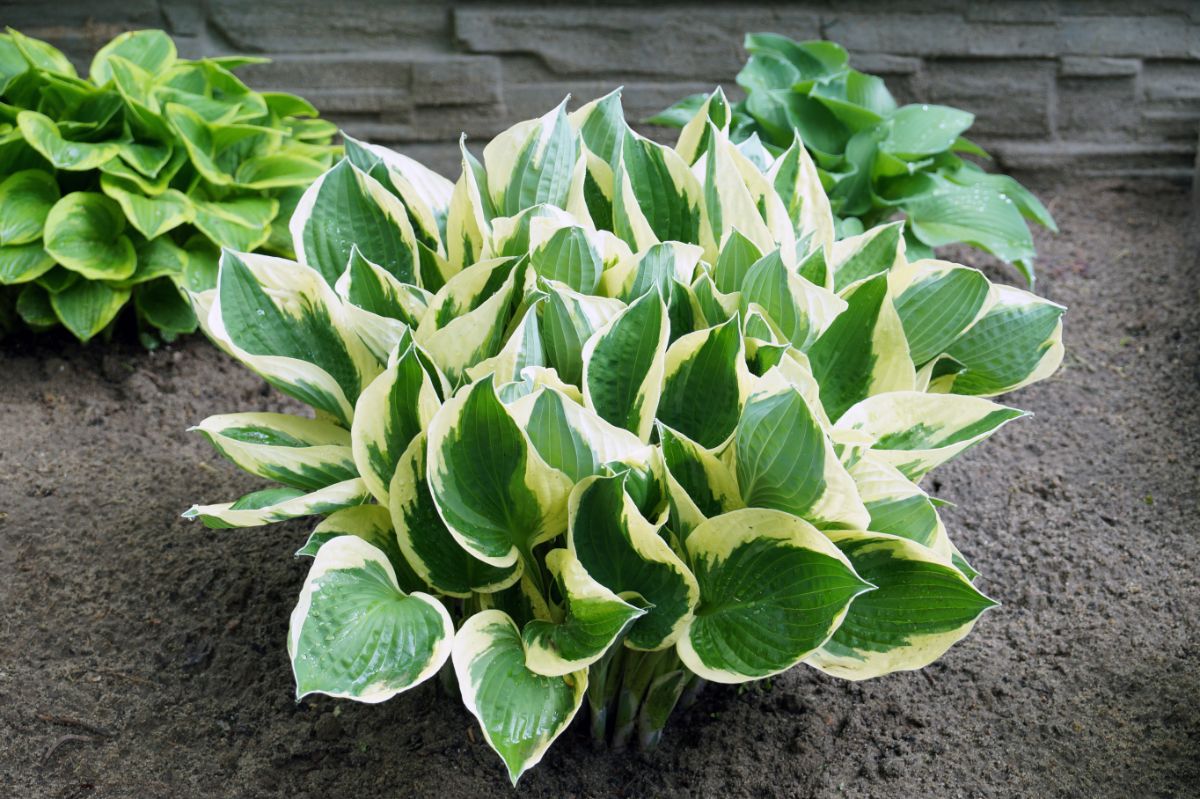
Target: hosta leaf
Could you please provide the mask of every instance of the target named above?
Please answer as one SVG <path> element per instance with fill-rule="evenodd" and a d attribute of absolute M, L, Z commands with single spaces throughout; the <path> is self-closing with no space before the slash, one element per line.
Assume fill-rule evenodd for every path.
<path fill-rule="evenodd" d="M 638 135 L 631 130 L 626 131 L 615 173 L 613 212 L 614 232 L 636 250 L 642 250 L 654 244 L 667 241 L 696 242 L 716 252 L 711 231 L 705 223 L 703 211 L 703 189 L 685 161 L 672 149 L 655 143 Z"/>
<path fill-rule="evenodd" d="M 400 549 L 418 576 L 438 591 L 451 596 L 468 597 L 474 592 L 489 593 L 507 588 L 521 578 L 521 563 L 505 567 L 492 566 L 475 557 L 459 544 L 446 526 L 431 495 L 425 467 L 427 440 L 424 432 L 419 432 L 398 460 L 388 491 L 388 505 Z"/>
<path fill-rule="evenodd" d="M 1008 421 L 1027 415 L 1023 411 L 999 405 L 983 398 L 949 394 L 934 394 L 906 391 L 880 394 L 866 399 L 849 409 L 837 422 L 838 429 L 859 431 L 869 436 L 873 453 L 880 459 L 895 466 L 910 479 L 915 480 L 992 434 Z"/>
<path fill-rule="evenodd" d="M 836 290 L 841 291 L 853 283 L 889 270 L 904 263 L 903 239 L 902 234 L 903 222 L 875 227 L 864 233 L 837 242 L 832 249 L 833 272 Z"/>
<path fill-rule="evenodd" d="M 660 421 L 707 448 L 715 448 L 724 443 L 733 432 L 749 391 L 749 378 L 738 320 L 734 318 L 719 326 L 688 334 L 675 341 L 666 351 L 662 392 L 656 415 Z"/>
<path fill-rule="evenodd" d="M 17 122 L 25 141 L 56 168 L 71 171 L 86 171 L 95 169 L 116 157 L 119 152 L 119 145 L 115 142 L 92 143 L 68 140 L 62 136 L 57 125 L 48 117 L 35 111 L 25 110 L 18 113 Z"/>
<path fill-rule="evenodd" d="M 157 329 L 169 334 L 187 334 L 195 331 L 198 325 L 198 321 L 190 305 L 181 294 L 180 290 L 172 280 L 166 277 L 153 280 L 140 282 L 134 290 L 134 300 L 141 318 Z"/>
<path fill-rule="evenodd" d="M 538 204 L 546 204 L 565 209 L 580 153 L 580 142 L 566 115 L 565 103 L 539 119 L 520 123 L 492 140 L 484 149 L 484 160 L 492 203 L 500 216 L 513 216 Z"/>
<path fill-rule="evenodd" d="M 901 290 L 894 286 L 895 307 L 904 329 L 913 363 L 922 365 L 942 354 L 976 321 L 989 298 L 990 284 L 978 270 L 940 261 L 925 260 L 911 264 L 897 272 L 894 278 L 905 284 Z"/>
<path fill-rule="evenodd" d="M 351 433 L 354 459 L 357 469 L 375 498 L 384 506 L 388 505 L 388 487 L 393 478 L 399 460 L 414 438 L 428 427 L 440 404 L 432 381 L 420 362 L 415 346 L 401 342 L 400 348 L 393 352 L 387 367 L 362 393 L 357 401 Z"/>
<path fill-rule="evenodd" d="M 453 276 L 434 297 L 414 334 L 414 339 L 433 359 L 451 381 L 456 384 L 462 381 L 468 368 L 495 355 L 504 344 L 504 334 L 510 317 L 517 274 L 524 270 L 514 267 L 511 259 L 494 259 L 478 262 Z"/>
<path fill-rule="evenodd" d="M 757 261 L 746 273 L 741 290 L 741 311 L 748 316 L 752 302 L 765 312 L 786 341 L 802 351 L 807 349 L 834 321 L 847 307 L 845 300 L 821 286 L 811 282 L 786 266 L 778 249 Z"/>
<path fill-rule="evenodd" d="M 134 273 L 123 281 L 115 281 L 111 284 L 118 287 L 128 287 L 154 280 L 161 277 L 180 278 L 187 270 L 191 259 L 188 252 L 176 245 L 170 237 L 164 236 L 152 240 L 139 242 L 135 247 L 137 263 Z M 214 264 L 213 284 L 215 288 L 215 262 Z"/>
<path fill-rule="evenodd" d="M 525 771 L 537 764 L 554 740 L 567 728 L 582 704 L 587 685 L 587 670 L 558 677 L 548 677 L 534 673 L 525 664 L 525 654 L 520 631 L 507 614 L 498 610 L 487 610 L 470 617 L 456 635 L 453 650 L 453 662 L 464 704 L 478 720 L 489 745 L 503 759 L 514 786 Z"/>
<path fill-rule="evenodd" d="M 0 246 L 6 248 L 38 242 L 42 237 L 47 215 L 60 197 L 58 185 L 51 173 L 40 170 L 23 170 L 9 175 L 0 183 Z"/>
<path fill-rule="evenodd" d="M 853 404 L 869 396 L 888 391 L 911 390 L 915 385 L 915 371 L 901 324 L 888 293 L 888 275 L 880 274 L 851 286 L 840 295 L 848 302 L 848 309 L 840 314 L 808 351 L 813 373 L 821 387 L 821 400 L 830 418 L 835 420 Z"/>
<path fill-rule="evenodd" d="M 387 509 L 376 504 L 364 504 L 333 512 L 314 529 L 303 547 L 296 552 L 296 556 L 314 557 L 326 543 L 340 536 L 356 536 L 381 551 L 393 568 L 399 588 L 406 592 L 422 590 L 427 586 L 415 573 L 398 546 L 396 534 L 392 526 Z"/>
<path fill-rule="evenodd" d="M 840 462 L 829 438 L 800 391 L 788 384 L 778 388 L 753 395 L 745 406 L 735 434 L 732 453 L 734 469 L 743 501 L 750 507 L 769 508 L 784 511 L 819 525 L 864 527 L 869 519 L 850 476 Z"/>
<path fill-rule="evenodd" d="M 705 212 L 714 238 L 722 242 L 736 228 L 739 233 L 752 241 L 759 250 L 765 252 L 778 247 L 790 251 L 794 248 L 794 224 L 772 183 L 714 126 L 709 122 L 708 145 L 703 164 L 696 164 L 696 170 L 703 168 Z"/>
<path fill-rule="evenodd" d="M 520 559 L 531 560 L 533 547 L 560 534 L 566 526 L 566 500 L 571 484 L 567 477 L 545 463 L 497 397 L 490 375 L 465 388 L 443 405 L 429 427 L 428 466 L 430 489 L 442 516 L 458 542 L 478 558 L 496 567 L 508 567 Z"/>
<path fill-rule="evenodd" d="M 904 208 L 914 235 L 930 247 L 938 247 L 959 242 L 970 244 L 1009 262 L 1019 262 L 1025 277 L 1032 283 L 1032 269 L 1029 265 L 1035 254 L 1031 234 L 1018 208 L 1012 200 L 987 186 L 977 185 L 967 187 L 951 186 L 907 203 Z"/>
<path fill-rule="evenodd" d="M 306 494 L 302 490 L 288 487 L 262 490 L 248 494 L 234 502 L 209 505 L 194 505 L 183 514 L 184 518 L 201 520 L 207 528 L 220 529 L 259 526 L 305 516 L 328 514 L 341 509 L 359 505 L 369 501 L 370 495 L 362 479 L 354 478 Z"/>
<path fill-rule="evenodd" d="M 402 282 L 416 284 L 419 259 L 414 234 L 403 205 L 377 181 L 357 168 L 348 160 L 343 160 L 309 188 L 297 206 L 290 225 L 298 259 L 316 268 L 332 286 L 344 270 L 355 246 L 367 260 L 381 266 Z"/>
<path fill-rule="evenodd" d="M 56 203 L 47 216 L 44 235 L 45 249 L 58 263 L 90 280 L 121 280 L 131 276 L 136 266 L 136 255 L 132 242 L 124 235 L 125 219 L 120 207 L 116 202 L 101 194 L 85 192 L 75 192 L 65 196 Z"/>
<path fill-rule="evenodd" d="M 535 449 L 547 464 L 567 475 L 573 484 L 591 475 L 603 474 L 606 464 L 625 460 L 645 451 L 648 447 L 629 431 L 611 425 L 592 411 L 569 398 L 557 389 L 545 388 L 521 399 L 509 406 L 510 412 L 526 432 Z"/>
<path fill-rule="evenodd" d="M 947 558 L 953 557 L 956 552 L 948 537 L 933 500 L 914 482 L 905 477 L 900 471 L 873 452 L 867 452 L 849 467 L 849 472 L 854 479 L 860 495 L 870 515 L 869 529 L 874 532 L 890 534 L 913 541 Z"/>
<path fill-rule="evenodd" d="M 855 600 L 833 637 L 806 662 L 832 675 L 853 680 L 866 679 L 895 671 L 921 668 L 941 656 L 949 647 L 969 633 L 980 614 L 996 604 L 973 587 L 968 579 L 945 558 L 908 540 L 884 534 L 843 531 L 830 532 L 830 536 L 862 577 L 875 585 L 877 589 Z"/>
<path fill-rule="evenodd" d="M 741 291 L 746 276 L 752 266 L 762 258 L 762 252 L 752 241 L 741 234 L 739 230 L 733 228 L 726 239 L 713 269 L 713 282 L 719 291 L 726 294 Z"/>
<path fill-rule="evenodd" d="M 129 289 L 117 289 L 100 282 L 81 280 L 61 291 L 51 293 L 49 300 L 55 314 L 65 327 L 81 341 L 86 342 L 109 325 L 129 299 L 130 293 Z"/>
<path fill-rule="evenodd" d="M 206 331 L 216 342 L 281 391 L 315 407 L 348 428 L 353 415 L 353 405 L 363 388 L 380 372 L 380 366 L 361 339 L 347 327 L 340 300 L 317 272 L 283 259 L 225 251 L 222 257 L 216 298 L 204 320 Z"/>
<path fill-rule="evenodd" d="M 108 61 L 113 56 L 118 56 L 153 74 L 164 74 L 176 60 L 176 47 L 170 36 L 160 30 L 141 30 L 119 34 L 97 52 L 92 61 L 89 73 L 90 80 L 97 85 L 103 85 L 113 76 Z"/>
<path fill-rule="evenodd" d="M 734 474 L 726 464 L 710 451 L 683 435 L 660 424 L 658 431 L 662 455 L 666 470 L 673 525 L 681 535 L 687 536 L 693 528 L 706 519 L 744 506 Z"/>
<path fill-rule="evenodd" d="M 796 227 L 797 238 L 801 240 L 808 238 L 815 249 L 828 251 L 833 248 L 835 237 L 834 221 L 828 197 L 823 187 L 815 164 L 798 135 L 792 135 L 789 148 L 775 162 L 767 173 L 785 205 Z M 821 284 L 830 289 L 832 285 Z"/>
<path fill-rule="evenodd" d="M 493 375 L 497 383 L 501 385 L 521 380 L 525 370 L 545 368 L 546 363 L 539 326 L 536 306 L 539 301 L 533 300 L 533 304 L 529 307 L 509 335 L 508 340 L 496 355 L 470 367 L 466 371 L 467 379 L 474 380 L 489 374 Z"/>
<path fill-rule="evenodd" d="M 37 284 L 27 284 L 21 288 L 17 298 L 15 309 L 22 320 L 33 330 L 39 331 L 51 328 L 60 323 L 50 303 L 50 296 L 47 290 Z"/>
<path fill-rule="evenodd" d="M 55 266 L 55 259 L 45 251 L 42 242 L 40 240 L 25 244 L 0 246 L 0 284 L 15 284 L 29 282 L 43 275 Z"/>
<path fill-rule="evenodd" d="M 436 598 L 420 592 L 405 593 L 399 586 L 392 566 L 384 552 L 357 536 L 345 535 L 327 542 L 318 551 L 291 618 L 288 646 L 296 681 L 298 699 L 315 692 L 370 703 L 382 702 L 432 677 L 450 656 L 454 640 L 454 626 L 448 613 Z"/>
<path fill-rule="evenodd" d="M 452 192 L 446 222 L 447 255 L 450 268 L 457 272 L 481 259 L 486 239 L 490 234 L 490 221 L 495 214 L 487 188 L 487 178 L 482 166 L 465 148 L 465 135 L 459 142 L 462 159 L 461 175 Z"/>
<path fill-rule="evenodd" d="M 265 190 L 296 186 L 307 187 L 326 171 L 326 165 L 320 161 L 297 155 L 277 153 L 250 158 L 241 163 L 234 174 L 233 179 L 238 186 L 253 190 Z"/>
<path fill-rule="evenodd" d="M 596 581 L 624 599 L 639 597 L 649 611 L 634 622 L 626 638 L 627 647 L 642 650 L 660 650 L 673 644 L 683 632 L 697 600 L 698 590 L 693 575 L 658 533 L 658 526 L 647 521 L 624 490 L 625 477 L 592 477 L 580 482 L 571 494 L 568 547 L 588 574 Z"/>
<path fill-rule="evenodd" d="M 192 200 L 194 211 L 193 224 L 218 247 L 247 252 L 262 246 L 269 238 L 271 233 L 270 224 L 277 214 L 279 206 L 277 199 L 258 197 L 241 197 L 226 201 L 208 201 L 197 199 Z"/>
<path fill-rule="evenodd" d="M 414 285 L 401 283 L 388 271 L 366 259 L 355 246 L 345 271 L 335 284 L 336 292 L 354 306 L 377 315 L 398 320 L 413 328 L 419 324 L 432 298 L 430 294 Z"/>
<path fill-rule="evenodd" d="M 144 177 L 154 179 L 171 160 L 174 150 L 170 144 L 148 144 L 137 142 L 121 142 L 119 155 L 121 160 L 133 168 Z"/>
<path fill-rule="evenodd" d="M 175 228 L 192 220 L 194 216 L 193 206 L 187 196 L 172 188 L 154 197 L 145 197 L 138 192 L 135 185 L 107 175 L 102 175 L 100 183 L 105 194 L 119 203 L 124 214 L 132 226 L 148 239 L 154 239 Z"/>
<path fill-rule="evenodd" d="M 952 389 L 955 393 L 992 396 L 1014 390 L 1051 375 L 1059 366 L 1063 358 L 1062 327 L 1061 317 L 1065 311 L 1064 307 L 1019 289 L 997 285 L 992 288 L 992 302 L 983 316 L 945 351 L 966 368 L 954 380 Z"/>
<path fill-rule="evenodd" d="M 669 328 L 665 306 L 657 292 L 647 292 L 602 327 L 586 343 L 583 350 L 583 389 L 586 404 L 608 422 L 631 431 L 644 441 L 648 440 L 661 393 Z"/>
<path fill-rule="evenodd" d="M 443 243 L 454 184 L 413 159 L 380 146 L 358 141 L 344 134 L 347 155 L 361 170 L 370 171 L 364 164 L 374 158 L 382 166 L 394 191 L 404 204 L 413 228 L 419 239 L 436 250 L 444 252 Z M 355 160 L 355 152 L 361 156 L 363 163 Z"/>
<path fill-rule="evenodd" d="M 545 563 L 548 570 L 560 585 L 565 604 L 563 620 L 557 623 L 539 619 L 528 621 L 521 632 L 526 652 L 526 665 L 531 671 L 548 676 L 563 676 L 586 668 L 602 657 L 632 621 L 643 615 L 646 611 L 623 600 L 591 576 L 568 549 L 555 549 L 546 554 Z"/>
<path fill-rule="evenodd" d="M 893 113 L 885 122 L 886 136 L 880 146 L 885 151 L 906 159 L 914 160 L 944 152 L 950 149 L 961 134 L 973 124 L 974 114 L 944 106 L 921 104 L 904 106 Z"/>
<path fill-rule="evenodd" d="M 328 422 L 276 413 L 235 413 L 208 417 L 192 429 L 201 432 L 218 452 L 249 473 L 305 491 L 314 491 L 358 476 L 350 444 L 350 437 L 346 430 Z"/>
<path fill-rule="evenodd" d="M 537 219 L 531 225 L 531 243 L 530 260 L 534 271 L 543 278 L 560 282 L 583 294 L 594 294 L 604 268 L 604 264 L 586 229 L 581 226 L 571 225 L 559 227 L 549 220 Z"/>
<path fill-rule="evenodd" d="M 545 301 L 540 305 L 543 342 L 548 361 L 564 381 L 582 388 L 583 376 L 583 348 L 591 336 L 623 310 L 625 304 L 617 300 L 578 293 L 561 284 L 549 283 L 547 288 Z"/>
<path fill-rule="evenodd" d="M 686 545 L 700 590 L 700 601 L 684 635 L 676 645 L 680 657 L 689 669 L 705 679 L 723 683 L 739 683 L 775 674 L 791 668 L 827 641 L 841 622 L 852 599 L 872 589 L 824 534 L 796 517 L 781 511 L 747 508 L 708 520 L 691 532 Z"/>

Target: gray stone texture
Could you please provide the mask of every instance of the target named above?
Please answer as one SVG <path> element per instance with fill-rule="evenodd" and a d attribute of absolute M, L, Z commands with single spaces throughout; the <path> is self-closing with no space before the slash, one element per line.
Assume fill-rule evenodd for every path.
<path fill-rule="evenodd" d="M 854 66 L 883 77 L 901 102 L 945 103 L 972 111 L 978 120 L 970 135 L 995 153 L 1003 167 L 1191 177 L 1200 121 L 1200 0 L 859 0 L 611 2 L 404 0 L 102 0 L 0 0 L 0 22 L 55 43 L 85 69 L 95 49 L 121 30 L 160 26 L 172 32 L 185 56 L 242 52 L 269 55 L 274 63 L 248 68 L 244 76 L 256 86 L 302 93 L 349 133 L 398 147 L 450 174 L 458 171 L 458 135 L 465 132 L 475 147 L 513 122 L 542 113 L 570 94 L 572 106 L 622 85 L 630 117 L 642 120 L 680 97 L 721 84 L 736 98 L 741 95 L 733 81 L 744 59 L 741 40 L 747 31 L 774 31 L 798 38 L 829 38 L 849 48 Z M 670 139 L 673 132 L 639 126 L 645 132 Z"/>

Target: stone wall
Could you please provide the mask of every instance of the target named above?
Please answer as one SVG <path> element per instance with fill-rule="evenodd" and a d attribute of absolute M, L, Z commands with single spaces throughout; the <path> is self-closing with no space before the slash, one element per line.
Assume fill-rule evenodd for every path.
<path fill-rule="evenodd" d="M 684 95 L 722 84 L 736 93 L 734 78 L 744 58 L 740 42 L 745 31 L 769 30 L 800 38 L 830 38 L 848 47 L 856 68 L 883 75 L 900 101 L 942 102 L 977 114 L 972 136 L 994 151 L 1004 168 L 1191 177 L 1200 119 L 1200 0 L 939 0 L 667 3 L 475 2 L 384 0 L 1 0 L 0 22 L 58 44 L 83 66 L 94 49 L 120 30 L 160 26 L 174 34 L 185 56 L 235 52 L 268 54 L 274 62 L 244 70 L 254 86 L 301 92 L 352 134 L 398 147 L 452 174 L 456 161 L 454 142 L 461 131 L 478 142 L 516 121 L 547 111 L 567 94 L 584 101 L 623 84 L 629 116 L 642 119 Z"/>

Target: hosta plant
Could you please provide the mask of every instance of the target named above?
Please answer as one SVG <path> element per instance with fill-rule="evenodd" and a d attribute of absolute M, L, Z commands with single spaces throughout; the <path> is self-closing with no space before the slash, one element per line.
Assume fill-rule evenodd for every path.
<path fill-rule="evenodd" d="M 910 256 L 932 257 L 934 248 L 961 241 L 1012 262 L 1032 284 L 1035 250 L 1026 219 L 1057 231 L 1051 215 L 1036 197 L 1010 176 L 985 172 L 963 154 L 987 158 L 987 153 L 963 136 L 975 120 L 971 113 L 942 105 L 915 104 L 899 106 L 881 78 L 851 69 L 845 49 L 830 41 L 796 42 L 777 34 L 747 34 L 744 47 L 751 56 L 736 80 L 745 93 L 745 100 L 729 106 L 731 133 L 736 143 L 752 140 L 773 158 L 791 146 L 798 129 L 828 193 L 841 233 L 853 235 L 896 217 L 903 218 Z M 694 94 L 648 121 L 681 128 L 708 97 Z"/>
<path fill-rule="evenodd" d="M 951 543 L 921 477 L 1023 413 L 987 399 L 1049 375 L 1061 360 L 1061 307 L 954 263 L 909 259 L 895 223 L 840 242 L 815 166 L 799 140 L 770 161 L 733 145 L 715 94 L 685 127 L 674 149 L 641 137 L 627 126 L 616 93 L 567 114 L 565 106 L 502 133 L 477 158 L 462 148 L 462 176 L 453 184 L 404 156 L 347 138 L 346 157 L 308 189 L 290 221 L 297 261 L 225 251 L 216 288 L 191 298 L 209 336 L 275 387 L 314 408 L 315 418 L 252 411 L 211 417 L 197 427 L 234 464 L 277 484 L 225 504 L 195 506 L 185 514 L 214 527 L 247 527 L 304 516 L 324 516 L 299 554 L 314 558 L 291 619 L 288 645 L 298 690 L 378 703 L 445 670 L 515 782 L 587 705 L 593 735 L 616 746 L 654 744 L 681 695 L 705 681 L 739 683 L 776 674 L 801 663 L 850 680 L 925 666 L 968 632 L 991 601 L 973 586 L 974 572 Z"/>
<path fill-rule="evenodd" d="M 292 255 L 286 220 L 304 188 L 331 166 L 333 125 L 318 119 L 311 104 L 291 94 L 254 92 L 232 73 L 235 68 L 264 59 L 228 56 L 191 61 L 179 58 L 169 35 L 152 29 L 121 34 L 98 51 L 84 80 L 62 53 L 45 43 L 10 29 L 0 36 L 0 330 L 19 319 L 36 331 L 62 325 L 84 342 L 106 329 L 128 302 L 133 304 L 143 341 L 149 345 L 196 329 L 196 320 L 179 286 L 201 289 L 214 285 L 219 247 Z"/>

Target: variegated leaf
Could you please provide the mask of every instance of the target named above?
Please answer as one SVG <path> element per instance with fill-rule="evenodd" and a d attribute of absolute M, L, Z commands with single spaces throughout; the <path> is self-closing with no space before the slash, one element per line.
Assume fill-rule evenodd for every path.
<path fill-rule="evenodd" d="M 827 641 L 841 623 L 852 600 L 873 587 L 858 575 L 844 556 L 820 531 L 791 514 L 775 510 L 747 508 L 712 518 L 695 529 L 685 543 L 700 591 L 700 602 L 676 648 L 681 659 L 693 673 L 717 683 L 739 683 L 776 674 L 791 668 Z"/>
<path fill-rule="evenodd" d="M 319 549 L 291 617 L 288 643 L 299 699 L 315 692 L 372 704 L 384 701 L 432 677 L 450 657 L 455 633 L 449 614 L 436 598 L 420 592 L 405 593 L 399 586 L 392 566 L 384 552 L 357 536 L 347 535 L 333 539 Z"/>
<path fill-rule="evenodd" d="M 950 560 L 904 538 L 872 532 L 835 531 L 828 534 L 864 580 L 869 580 L 877 589 L 855 600 L 837 632 L 806 662 L 821 670 L 844 679 L 861 680 L 897 671 L 922 668 L 941 656 L 949 647 L 969 633 L 980 614 L 997 603 L 980 593 Z"/>

